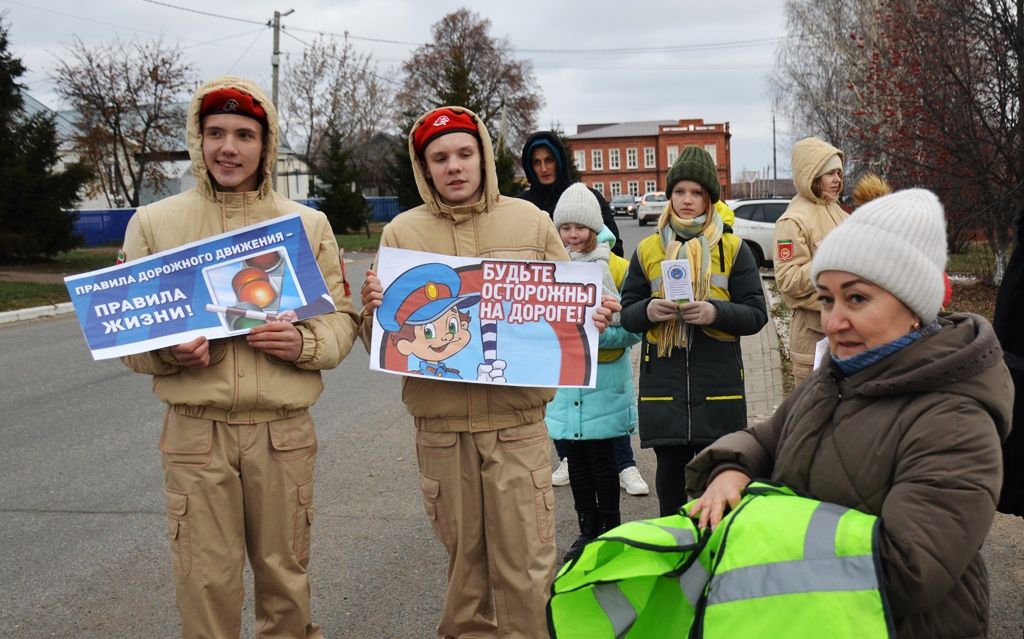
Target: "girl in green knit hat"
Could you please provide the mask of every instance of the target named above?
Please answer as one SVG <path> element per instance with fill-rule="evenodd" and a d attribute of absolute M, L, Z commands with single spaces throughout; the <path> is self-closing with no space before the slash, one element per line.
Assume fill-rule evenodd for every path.
<path fill-rule="evenodd" d="M 654 233 L 639 243 L 623 285 L 621 323 L 626 330 L 643 333 L 639 385 L 639 428 L 642 448 L 654 448 L 657 458 L 656 487 L 662 516 L 675 513 L 685 502 L 684 471 L 688 461 L 720 436 L 746 427 L 746 406 L 739 336 L 756 334 L 768 320 L 757 264 L 749 248 L 735 235 L 714 207 L 722 192 L 714 159 L 701 147 L 687 145 L 669 171 L 665 189 L 668 201 Z M 687 260 L 692 300 L 673 300 L 666 293 L 661 265 L 665 260 Z"/>

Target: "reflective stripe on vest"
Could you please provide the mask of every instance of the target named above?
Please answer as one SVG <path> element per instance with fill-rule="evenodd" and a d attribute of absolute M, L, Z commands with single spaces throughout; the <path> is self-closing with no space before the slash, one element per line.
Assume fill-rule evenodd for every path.
<path fill-rule="evenodd" d="M 594 596 L 612 624 L 614 634 L 616 638 L 624 637 L 636 620 L 637 616 L 636 612 L 618 585 L 613 583 L 599 584 L 594 588 Z"/>
<path fill-rule="evenodd" d="M 873 557 L 869 554 L 837 558 L 835 538 L 839 520 L 849 509 L 834 504 L 819 503 L 805 529 L 803 561 L 791 561 L 742 567 L 714 577 L 711 583 L 708 601 L 711 604 L 769 596 L 807 592 L 870 589 L 878 586 Z"/>
<path fill-rule="evenodd" d="M 742 241 L 739 237 L 731 233 L 724 233 L 720 241 L 711 247 L 710 265 L 711 269 L 708 299 L 731 301 L 731 296 L 728 286 L 731 272 Z M 638 260 L 650 284 L 652 297 L 661 297 L 661 262 L 666 258 L 659 234 L 654 234 L 644 239 L 639 243 L 636 251 Z M 701 330 L 712 338 L 722 341 L 738 341 L 736 336 L 717 329 L 701 326 Z M 647 340 L 652 343 L 657 343 L 657 335 L 652 331 L 647 331 Z"/>

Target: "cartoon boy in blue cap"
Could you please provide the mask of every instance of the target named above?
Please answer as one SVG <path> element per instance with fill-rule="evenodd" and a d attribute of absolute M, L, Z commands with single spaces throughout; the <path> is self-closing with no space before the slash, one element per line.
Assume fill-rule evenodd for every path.
<path fill-rule="evenodd" d="M 391 341 L 403 356 L 413 355 L 421 360 L 417 372 L 426 376 L 454 379 L 461 379 L 460 371 L 444 366 L 443 361 L 463 350 L 470 343 L 469 314 L 463 310 L 478 304 L 480 300 L 480 294 L 459 295 L 461 281 L 457 272 L 446 264 L 430 263 L 409 269 L 392 282 L 384 292 L 382 303 L 376 314 L 382 327 L 390 333 Z"/>

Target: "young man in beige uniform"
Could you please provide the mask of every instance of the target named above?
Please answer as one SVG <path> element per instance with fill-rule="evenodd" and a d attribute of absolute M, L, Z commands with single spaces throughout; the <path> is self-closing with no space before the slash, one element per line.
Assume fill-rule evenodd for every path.
<path fill-rule="evenodd" d="M 820 307 L 817 290 L 810 277 L 811 261 L 821 241 L 849 215 L 838 205 L 843 183 L 843 155 L 841 151 L 819 139 L 812 137 L 798 141 L 794 146 L 792 156 L 793 179 L 798 193 L 775 225 L 774 235 L 775 245 L 774 265 L 776 284 L 784 302 L 792 311 L 790 327 L 790 356 L 794 381 L 798 386 L 812 371 L 816 343 L 825 337 L 820 322 Z"/>
<path fill-rule="evenodd" d="M 554 397 L 554 389 L 440 381 L 426 377 L 403 377 L 402 399 L 415 421 L 417 454 L 424 503 L 435 532 L 449 553 L 448 586 L 438 632 L 438 637 L 493 637 L 531 639 L 548 636 L 545 608 L 555 566 L 554 501 L 549 462 L 550 442 L 544 419 L 546 405 Z M 548 215 L 530 203 L 499 195 L 491 139 L 481 119 L 462 107 L 442 107 L 419 117 L 410 133 L 408 145 L 416 180 L 424 204 L 396 217 L 383 231 L 380 245 L 447 255 L 493 258 L 568 261 L 568 255 Z M 383 292 L 374 270 L 370 270 L 361 293 L 364 313 L 363 340 L 369 348 L 373 314 L 381 304 Z M 618 303 L 606 300 L 594 319 L 602 331 Z"/>
<path fill-rule="evenodd" d="M 359 317 L 344 289 L 336 241 L 325 215 L 274 193 L 270 178 L 278 143 L 278 118 L 272 103 L 257 85 L 243 78 L 223 77 L 203 84 L 191 99 L 186 128 L 187 143 L 197 187 L 138 209 L 128 226 L 124 246 L 126 259 L 134 259 L 297 211 L 338 311 L 299 322 L 275 321 L 255 327 L 246 335 L 210 341 L 202 337 L 181 345 L 122 358 L 133 371 L 153 375 L 154 392 L 167 406 L 160 446 L 164 471 L 166 512 L 183 638 L 238 638 L 243 597 L 242 571 L 247 554 L 255 577 L 255 625 L 259 637 L 291 638 L 324 637 L 311 618 L 307 570 L 314 505 L 313 473 L 318 441 L 308 409 L 322 392 L 321 371 L 335 367 L 350 350 L 358 331 Z"/>

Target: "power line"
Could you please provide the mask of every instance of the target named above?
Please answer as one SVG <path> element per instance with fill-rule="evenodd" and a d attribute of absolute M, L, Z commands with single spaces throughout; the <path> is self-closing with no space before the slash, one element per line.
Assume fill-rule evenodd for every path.
<path fill-rule="evenodd" d="M 605 55 L 620 55 L 624 53 L 659 53 L 715 50 L 776 44 L 789 38 L 787 35 L 782 37 L 700 44 L 653 47 L 605 48 L 583 49 L 525 48 L 513 47 L 513 50 L 521 53 Z M 361 41 L 419 47 L 421 46 L 432 47 L 434 43 L 413 42 L 354 35 L 348 32 L 340 33 L 318 29 L 313 29 L 297 26 L 288 27 L 294 31 Z M 148 3 L 188 12 L 224 19 L 255 24 L 267 24 L 264 22 L 198 10 L 173 4 L 159 0 L 141 0 Z"/>
<path fill-rule="evenodd" d="M 391 78 L 382 75 L 373 71 L 366 71 L 380 80 L 397 86 L 401 86 L 401 83 Z M 312 48 L 314 45 L 305 41 L 290 33 L 282 27 L 282 33 L 287 36 L 301 43 L 307 47 Z"/>
<path fill-rule="evenodd" d="M 141 0 L 148 3 L 206 16 L 239 22 L 264 25 L 267 21 L 259 21 L 220 14 L 185 7 L 155 0 Z"/>
<path fill-rule="evenodd" d="M 201 46 L 220 43 L 233 39 L 254 34 L 260 34 L 264 33 L 266 29 L 266 25 L 261 25 L 261 28 L 255 30 L 248 30 L 244 32 L 211 40 L 203 41 L 182 47 L 182 51 Z M 245 50 L 247 53 L 252 47 L 252 43 Z"/>
<path fill-rule="evenodd" d="M 230 74 L 238 64 L 248 53 L 256 43 L 261 35 L 264 33 L 264 29 L 260 29 L 256 34 L 255 38 L 251 41 L 249 45 L 239 56 L 235 61 L 228 69 L 224 74 Z"/>

